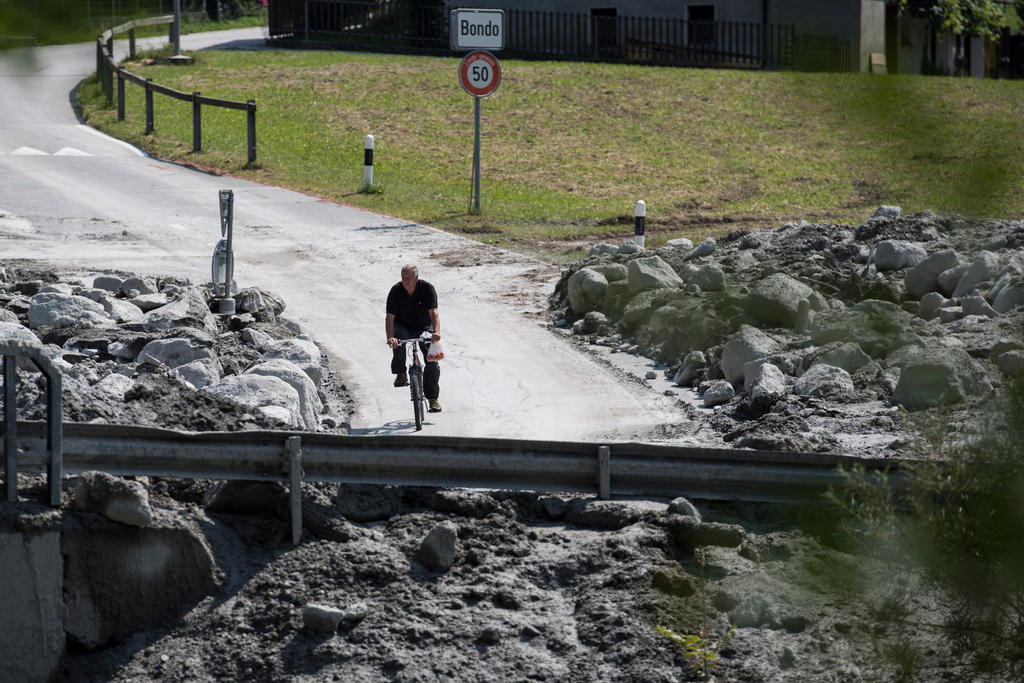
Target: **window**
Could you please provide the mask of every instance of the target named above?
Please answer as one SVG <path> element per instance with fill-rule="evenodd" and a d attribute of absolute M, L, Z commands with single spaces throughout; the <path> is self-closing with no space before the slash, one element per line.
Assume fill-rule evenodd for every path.
<path fill-rule="evenodd" d="M 715 42 L 715 5 L 687 5 L 687 15 L 688 27 L 687 32 L 688 44 L 692 46 L 713 46 Z"/>

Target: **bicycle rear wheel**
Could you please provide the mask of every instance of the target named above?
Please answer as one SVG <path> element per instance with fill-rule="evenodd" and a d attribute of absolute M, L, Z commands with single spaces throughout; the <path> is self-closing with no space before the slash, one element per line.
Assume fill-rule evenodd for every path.
<path fill-rule="evenodd" d="M 424 405 L 423 382 L 422 373 L 419 367 L 415 367 L 410 368 L 409 376 L 411 396 L 413 404 L 415 425 L 416 432 L 422 429 L 424 413 Z"/>

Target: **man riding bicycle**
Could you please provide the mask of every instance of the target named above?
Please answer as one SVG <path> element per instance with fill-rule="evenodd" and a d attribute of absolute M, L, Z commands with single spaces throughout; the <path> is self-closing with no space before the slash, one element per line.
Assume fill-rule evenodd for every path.
<path fill-rule="evenodd" d="M 429 282 L 419 279 L 418 268 L 414 265 L 405 265 L 401 270 L 401 280 L 392 287 L 388 294 L 386 308 L 386 328 L 387 344 L 393 348 L 391 372 L 396 375 L 394 387 L 408 386 L 408 378 L 406 370 L 406 351 L 398 339 L 407 339 L 419 336 L 425 331 L 431 331 L 431 342 L 439 342 L 441 338 L 436 289 Z M 441 412 L 441 407 L 438 400 L 440 368 L 438 362 L 427 360 L 424 370 L 424 395 L 428 400 L 429 412 Z M 421 346 L 425 359 L 428 354 L 425 341 Z"/>

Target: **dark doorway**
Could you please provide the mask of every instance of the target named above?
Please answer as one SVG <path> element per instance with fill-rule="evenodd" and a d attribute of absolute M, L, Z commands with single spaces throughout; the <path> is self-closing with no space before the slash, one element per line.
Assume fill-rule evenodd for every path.
<path fill-rule="evenodd" d="M 687 5 L 688 41 L 690 46 L 699 47 L 713 47 L 715 43 L 715 5 Z"/>
<path fill-rule="evenodd" d="M 887 3 L 885 7 L 885 50 L 887 73 L 892 74 L 898 73 L 899 47 L 899 6 L 895 4 L 891 4 Z"/>
<path fill-rule="evenodd" d="M 610 57 L 615 56 L 618 44 L 617 13 L 617 8 L 594 8 L 590 10 L 595 46 L 599 56 Z"/>

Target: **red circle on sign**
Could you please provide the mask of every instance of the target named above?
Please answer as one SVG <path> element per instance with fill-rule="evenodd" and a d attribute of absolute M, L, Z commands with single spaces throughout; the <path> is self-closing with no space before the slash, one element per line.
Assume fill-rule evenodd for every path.
<path fill-rule="evenodd" d="M 477 97 L 485 97 L 493 93 L 501 82 L 501 68 L 497 59 L 487 51 L 477 50 L 467 54 L 462 61 L 459 68 L 459 79 L 463 89 L 470 94 Z"/>

